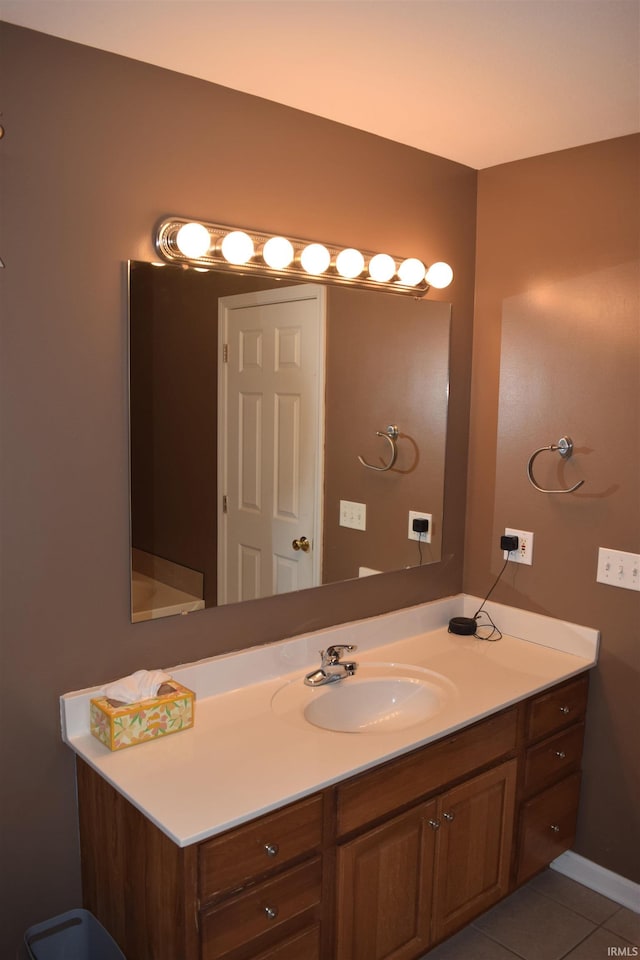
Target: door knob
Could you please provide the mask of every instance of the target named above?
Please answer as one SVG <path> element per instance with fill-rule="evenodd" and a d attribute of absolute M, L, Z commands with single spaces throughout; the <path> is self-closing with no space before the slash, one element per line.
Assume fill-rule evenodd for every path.
<path fill-rule="evenodd" d="M 298 539 L 294 539 L 292 542 L 292 546 L 295 551 L 301 550 L 305 553 L 309 551 L 311 545 L 309 540 L 303 536 Z"/>

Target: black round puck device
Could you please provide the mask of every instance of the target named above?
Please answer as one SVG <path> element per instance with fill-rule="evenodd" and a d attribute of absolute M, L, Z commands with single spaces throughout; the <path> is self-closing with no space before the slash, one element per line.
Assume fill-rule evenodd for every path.
<path fill-rule="evenodd" d="M 475 634 L 476 628 L 476 622 L 475 618 L 459 617 L 454 617 L 449 620 L 448 632 L 458 635 L 466 635 L 466 636 Z"/>

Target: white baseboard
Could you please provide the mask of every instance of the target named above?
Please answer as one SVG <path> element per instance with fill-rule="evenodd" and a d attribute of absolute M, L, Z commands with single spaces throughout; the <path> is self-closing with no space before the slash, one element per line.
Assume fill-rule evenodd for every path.
<path fill-rule="evenodd" d="M 640 912 L 640 884 L 633 882 L 571 851 L 567 851 L 560 856 L 550 864 L 551 868 L 639 914 Z"/>

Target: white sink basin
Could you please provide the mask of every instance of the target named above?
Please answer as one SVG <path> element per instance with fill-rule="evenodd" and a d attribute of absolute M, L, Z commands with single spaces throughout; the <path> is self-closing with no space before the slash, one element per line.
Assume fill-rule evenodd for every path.
<path fill-rule="evenodd" d="M 299 720 L 330 731 L 349 733 L 382 733 L 398 731 L 422 722 L 439 713 L 455 692 L 455 687 L 444 677 L 430 671 L 406 665 L 392 664 L 361 664 L 356 675 L 315 689 L 304 686 L 302 677 L 290 682 L 278 690 L 272 700 L 272 709 L 277 713 L 295 722 Z"/>

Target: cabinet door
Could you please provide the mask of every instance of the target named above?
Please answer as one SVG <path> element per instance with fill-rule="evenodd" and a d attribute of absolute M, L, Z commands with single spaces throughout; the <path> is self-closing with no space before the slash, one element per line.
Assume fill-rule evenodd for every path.
<path fill-rule="evenodd" d="M 435 819 L 436 803 L 432 801 L 417 807 L 339 848 L 337 858 L 338 873 L 337 900 L 337 960 L 412 960 L 428 949 L 432 887 L 432 868 L 436 834 L 431 823 Z"/>
<path fill-rule="evenodd" d="M 447 937 L 508 893 L 513 827 L 517 760 L 511 760 L 448 791 L 439 799 L 436 819 L 441 824 L 437 834 L 432 931 L 434 941 Z"/>

